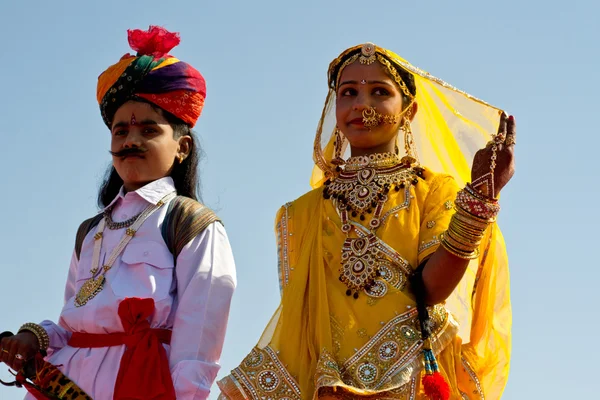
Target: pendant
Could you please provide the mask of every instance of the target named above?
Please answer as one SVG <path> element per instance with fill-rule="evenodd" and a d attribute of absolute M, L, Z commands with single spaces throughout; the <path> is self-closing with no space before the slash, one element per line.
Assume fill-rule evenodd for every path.
<path fill-rule="evenodd" d="M 75 298 L 75 306 L 80 307 L 84 305 L 89 301 L 95 297 L 98 293 L 102 291 L 105 281 L 105 276 L 102 274 L 96 278 L 92 277 L 85 282 L 78 292 Z"/>
<path fill-rule="evenodd" d="M 377 238 L 374 234 L 370 234 L 364 238 L 347 238 L 344 243 L 342 250 L 342 266 L 340 272 L 340 279 L 348 288 L 347 295 L 353 295 L 354 299 L 358 298 L 358 292 L 370 286 L 378 275 L 377 261 L 379 257 L 380 252 L 377 248 Z"/>

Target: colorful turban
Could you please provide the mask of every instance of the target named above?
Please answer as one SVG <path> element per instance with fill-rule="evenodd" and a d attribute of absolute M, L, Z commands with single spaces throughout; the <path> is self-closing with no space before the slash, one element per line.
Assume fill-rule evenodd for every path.
<path fill-rule="evenodd" d="M 122 57 L 120 61 L 110 67 L 99 76 L 97 88 L 97 98 L 104 122 L 111 129 L 114 116 L 119 107 L 130 100 L 138 98 L 144 99 L 167 111 L 185 122 L 191 127 L 195 125 L 202 111 L 206 94 L 206 87 L 204 78 L 194 67 L 171 56 L 167 53 L 180 43 L 179 34 L 170 32 L 161 27 L 151 26 L 148 31 L 136 30 L 128 30 L 128 40 L 131 48 L 137 52 L 136 56 L 128 54 Z"/>

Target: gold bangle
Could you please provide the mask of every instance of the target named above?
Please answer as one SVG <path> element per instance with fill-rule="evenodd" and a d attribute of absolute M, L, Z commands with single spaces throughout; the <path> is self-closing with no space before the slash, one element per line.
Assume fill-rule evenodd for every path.
<path fill-rule="evenodd" d="M 475 218 L 470 218 L 470 215 L 466 215 L 463 213 L 457 210 L 457 211 L 453 216 L 463 224 L 467 225 L 472 228 L 484 231 L 489 225 L 489 223 L 475 220 Z"/>
<path fill-rule="evenodd" d="M 25 323 L 19 328 L 18 333 L 26 331 L 33 333 L 37 338 L 40 350 L 46 351 L 49 346 L 50 339 L 45 329 L 41 326 L 37 324 L 33 323 Z"/>
<path fill-rule="evenodd" d="M 481 225 L 485 224 L 486 226 L 496 221 L 495 217 L 488 219 L 482 218 L 473 214 L 461 207 L 457 206 L 456 209 L 456 213 L 460 214 L 462 216 L 466 219 L 473 221 L 479 225 Z"/>
<path fill-rule="evenodd" d="M 481 238 L 483 237 L 485 232 L 480 230 L 473 229 L 472 227 L 465 225 L 461 223 L 457 220 L 452 220 L 448 227 L 450 227 L 463 234 L 477 238 Z"/>
<path fill-rule="evenodd" d="M 469 253 L 461 251 L 452 247 L 447 241 L 443 232 L 440 236 L 440 242 L 443 248 L 450 253 L 462 259 L 470 260 L 475 259 L 479 257 L 479 250 L 478 248 L 473 251 Z"/>
<path fill-rule="evenodd" d="M 444 235 L 445 238 L 453 247 L 462 251 L 471 252 L 475 250 L 479 245 L 481 243 L 472 242 L 464 239 L 450 230 L 447 230 Z"/>

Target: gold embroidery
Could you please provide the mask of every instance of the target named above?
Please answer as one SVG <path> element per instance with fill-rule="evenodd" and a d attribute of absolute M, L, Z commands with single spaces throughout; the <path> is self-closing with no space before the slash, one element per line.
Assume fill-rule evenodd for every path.
<path fill-rule="evenodd" d="M 481 400 L 485 400 L 485 398 L 481 384 L 473 368 L 469 362 L 463 357 L 462 358 L 462 363 L 464 368 L 469 375 L 472 381 L 475 383 L 476 389 L 473 394 L 478 395 L 480 399 Z"/>
<path fill-rule="evenodd" d="M 344 330 L 334 315 L 331 315 L 330 319 L 330 323 L 331 327 L 334 354 L 337 356 L 341 348 L 341 342 L 344 336 Z"/>
<path fill-rule="evenodd" d="M 300 390 L 295 380 L 287 371 L 278 358 L 275 352 L 269 347 L 262 349 L 255 347 L 251 352 L 244 360 L 240 366 L 233 370 L 229 379 L 234 380 L 233 384 L 253 399 L 278 399 L 301 400 Z"/>
<path fill-rule="evenodd" d="M 344 364 L 340 370 L 343 382 L 349 385 L 358 388 L 374 390 L 384 390 L 391 384 L 405 384 L 412 376 L 414 370 L 421 366 L 421 361 L 418 357 L 422 348 L 422 342 L 419 327 L 417 310 L 413 308 L 405 313 L 397 316 L 390 321 Z M 434 328 L 434 337 L 440 334 L 448 319 L 448 314 L 442 306 L 435 306 L 430 313 Z"/>
<path fill-rule="evenodd" d="M 284 206 L 284 212 L 277 226 L 278 261 L 278 268 L 279 276 L 280 292 L 283 293 L 283 289 L 288 283 L 290 273 L 288 251 L 288 240 L 291 235 L 288 231 L 289 217 L 288 209 L 292 203 L 286 203 Z"/>
<path fill-rule="evenodd" d="M 436 245 L 439 245 L 440 242 L 437 236 L 433 236 L 432 240 L 427 242 L 423 241 L 419 247 L 418 252 L 419 253 L 421 253 L 430 248 Z"/>
<path fill-rule="evenodd" d="M 381 219 L 381 224 L 383 225 L 389 216 L 399 211 L 404 209 L 408 209 L 410 205 L 411 196 L 410 191 L 410 186 L 404 188 L 404 202 L 392 208 L 387 212 L 384 215 Z"/>
<path fill-rule="evenodd" d="M 445 206 L 446 210 L 451 210 L 453 207 L 453 202 L 449 200 L 444 203 L 444 208 Z"/>
<path fill-rule="evenodd" d="M 428 229 L 432 229 L 436 224 L 436 221 L 428 221 L 426 225 Z"/>

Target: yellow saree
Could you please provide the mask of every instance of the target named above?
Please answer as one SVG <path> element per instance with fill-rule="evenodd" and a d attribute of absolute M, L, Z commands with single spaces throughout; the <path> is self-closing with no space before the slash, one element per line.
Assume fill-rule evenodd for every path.
<path fill-rule="evenodd" d="M 434 156 L 437 160 L 434 164 L 441 173 L 425 169 L 417 184 L 410 184 L 400 190 L 392 190 L 383 210 L 382 225 L 377 229 L 375 246 L 385 255 L 376 284 L 360 293 L 357 299 L 346 295 L 346 285 L 340 281 L 341 250 L 347 235 L 342 230 L 340 217 L 333 203 L 323 198 L 323 181 L 331 169 L 333 134 L 325 135 L 331 112 L 332 92 L 328 98 L 315 143 L 315 160 L 317 165 L 311 182 L 316 189 L 281 208 L 276 219 L 280 278 L 282 293 L 281 303 L 257 345 L 232 373 L 220 381 L 221 398 L 230 399 L 425 399 L 419 377 L 423 373 L 422 342 L 415 301 L 408 280 L 415 268 L 439 248 L 439 235 L 446 230 L 453 212 L 453 202 L 460 187 L 468 178 L 468 162 L 464 159 L 494 132 L 493 115 L 498 116 L 498 110 L 461 92 L 415 68 L 394 54 L 377 47 L 389 57 L 394 57 L 396 64 L 415 74 L 420 118 L 413 122 L 423 166 Z M 511 317 L 507 259 L 503 238 L 495 224 L 486 231 L 478 260 L 473 260 L 460 284 L 445 304 L 429 308 L 433 327 L 432 348 L 442 373 L 451 386 L 451 399 L 499 399 L 506 383 L 509 365 Z M 352 220 L 356 234 L 367 236 L 369 231 L 360 220 Z M 476 123 L 467 112 L 476 112 L 485 110 Z M 437 143 L 428 145 L 421 135 L 426 135 Z M 450 131 L 451 127 L 461 134 L 454 137 Z M 444 106 L 456 112 L 448 113 Z"/>

